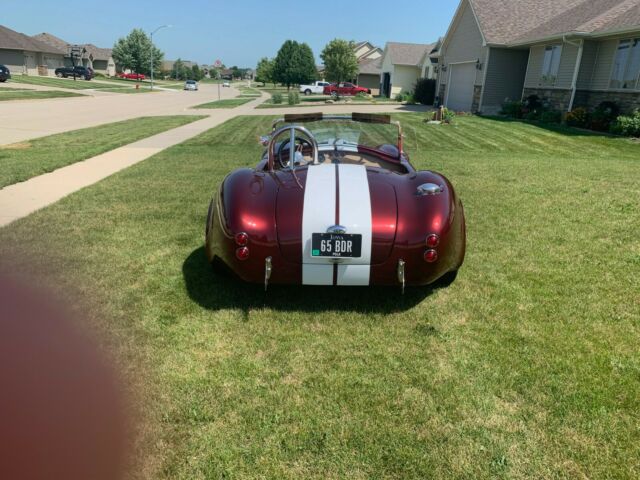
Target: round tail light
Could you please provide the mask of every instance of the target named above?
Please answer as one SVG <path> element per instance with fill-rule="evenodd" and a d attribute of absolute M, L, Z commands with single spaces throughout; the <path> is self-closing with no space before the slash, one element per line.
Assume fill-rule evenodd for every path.
<path fill-rule="evenodd" d="M 426 241 L 426 246 L 431 249 L 436 248 L 439 244 L 440 239 L 438 235 L 434 234 L 431 234 L 427 236 Z"/>
<path fill-rule="evenodd" d="M 240 232 L 235 235 L 235 241 L 238 246 L 245 246 L 248 244 L 249 238 L 248 234 L 244 232 Z"/>
<path fill-rule="evenodd" d="M 248 259 L 250 253 L 248 247 L 244 246 L 245 247 L 241 247 L 236 250 L 236 256 L 239 260 L 243 261 Z"/>
<path fill-rule="evenodd" d="M 424 260 L 429 263 L 433 263 L 433 262 L 437 261 L 438 257 L 437 251 L 432 249 L 430 249 L 425 251 L 424 256 Z"/>

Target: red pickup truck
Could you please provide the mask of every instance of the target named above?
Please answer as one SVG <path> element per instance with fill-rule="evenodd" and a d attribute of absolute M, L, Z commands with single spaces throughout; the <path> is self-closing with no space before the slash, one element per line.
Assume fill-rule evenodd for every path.
<path fill-rule="evenodd" d="M 333 83 L 324 87 L 323 95 L 339 96 L 353 96 L 359 93 L 363 93 L 370 94 L 371 90 L 366 88 L 355 85 L 349 82 L 345 82 L 337 84 Z"/>

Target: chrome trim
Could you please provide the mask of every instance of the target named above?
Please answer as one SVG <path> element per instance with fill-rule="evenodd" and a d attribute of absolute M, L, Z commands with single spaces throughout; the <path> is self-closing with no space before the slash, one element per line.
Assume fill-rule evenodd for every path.
<path fill-rule="evenodd" d="M 327 233 L 338 234 L 345 234 L 347 231 L 346 227 L 339 225 L 335 225 L 333 226 L 332 226 L 327 229 Z"/>
<path fill-rule="evenodd" d="M 426 183 L 421 185 L 417 189 L 416 194 L 419 196 L 424 196 L 437 195 L 441 194 L 444 190 L 444 185 L 439 185 L 432 183 Z"/>
<path fill-rule="evenodd" d="M 272 257 L 266 257 L 265 260 L 265 272 L 264 283 L 265 293 L 267 290 L 269 281 L 272 273 Z"/>
<path fill-rule="evenodd" d="M 400 284 L 401 284 L 402 294 L 404 294 L 405 288 L 405 261 L 401 259 L 398 261 L 397 270 L 397 277 Z"/>
<path fill-rule="evenodd" d="M 295 137 L 295 131 L 298 131 L 306 136 L 312 146 L 313 152 L 312 156 L 314 165 L 318 165 L 318 149 L 319 149 L 317 141 L 314 136 L 306 127 L 293 125 L 294 126 L 285 126 L 272 132 L 268 145 L 268 162 L 269 170 L 273 170 L 275 162 L 275 154 L 274 150 L 275 144 L 275 140 L 283 133 L 290 130 L 291 137 Z M 294 157 L 290 156 L 290 168 L 295 169 L 294 161 Z M 292 142 L 290 149 L 295 150 Z"/>

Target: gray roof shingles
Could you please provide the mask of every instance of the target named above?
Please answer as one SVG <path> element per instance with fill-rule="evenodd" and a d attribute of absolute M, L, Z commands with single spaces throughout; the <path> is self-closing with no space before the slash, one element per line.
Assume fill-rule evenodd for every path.
<path fill-rule="evenodd" d="M 400 65 L 419 66 L 426 54 L 432 50 L 434 44 L 414 44 L 408 43 L 388 42 L 386 46 L 387 52 L 390 57 L 393 64 Z"/>
<path fill-rule="evenodd" d="M 0 49 L 6 49 L 58 54 L 62 54 L 67 53 L 54 46 L 29 36 L 10 29 L 4 26 L 0 25 Z"/>
<path fill-rule="evenodd" d="M 596 33 L 625 28 L 640 27 L 640 0 L 469 0 L 475 13 L 487 43 L 502 45 L 515 44 L 570 33 Z"/>

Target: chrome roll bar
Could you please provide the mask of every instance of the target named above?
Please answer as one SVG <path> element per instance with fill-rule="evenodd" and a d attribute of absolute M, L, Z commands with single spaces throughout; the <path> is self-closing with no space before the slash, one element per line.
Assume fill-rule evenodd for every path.
<path fill-rule="evenodd" d="M 312 133 L 305 127 L 294 125 L 288 126 L 284 126 L 277 130 L 275 130 L 275 122 L 274 125 L 274 130 L 271 135 L 268 146 L 268 170 L 274 170 L 275 158 L 275 140 L 282 134 L 287 131 L 290 131 L 289 149 L 290 169 L 295 170 L 295 136 L 296 131 L 301 133 L 308 139 L 312 146 L 312 157 L 314 166 L 318 164 L 318 151 L 319 149 L 317 141 Z"/>

